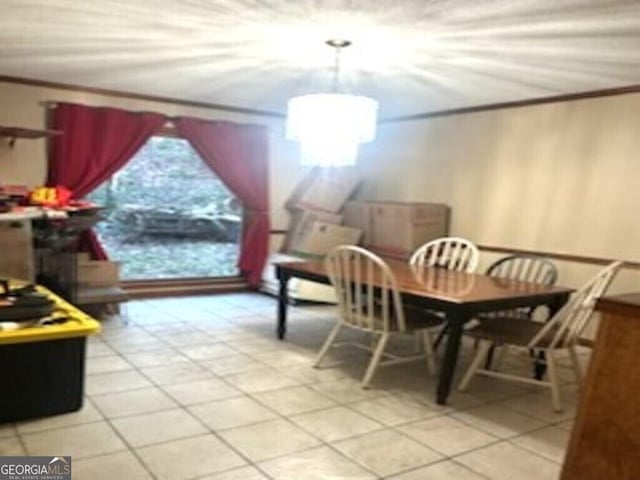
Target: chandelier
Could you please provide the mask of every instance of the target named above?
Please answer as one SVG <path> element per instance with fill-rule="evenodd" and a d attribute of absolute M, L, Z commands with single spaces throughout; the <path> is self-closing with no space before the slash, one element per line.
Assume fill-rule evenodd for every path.
<path fill-rule="evenodd" d="M 346 40 L 328 40 L 326 44 L 336 49 L 332 93 L 323 93 L 298 96 L 290 99 L 288 105 L 286 132 L 287 139 L 300 142 L 301 164 L 329 167 L 351 166 L 355 165 L 360 144 L 370 142 L 375 138 L 376 122 L 378 103 L 369 97 L 338 93 L 340 66 L 340 51 L 352 43 Z"/>

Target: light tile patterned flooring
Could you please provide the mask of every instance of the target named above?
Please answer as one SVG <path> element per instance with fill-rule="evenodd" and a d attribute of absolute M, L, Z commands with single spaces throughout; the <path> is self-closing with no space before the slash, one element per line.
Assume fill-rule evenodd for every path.
<path fill-rule="evenodd" d="M 427 480 L 450 479 L 542 480 L 557 479 L 575 412 L 576 391 L 570 370 L 563 371 L 565 412 L 553 413 L 547 390 L 481 377 L 474 379 L 468 393 L 454 393 L 447 408 L 433 402 L 434 380 L 421 362 L 381 368 L 371 390 L 362 390 L 358 383 L 368 360 L 366 352 L 347 348 L 334 350 L 321 371 L 311 368 L 311 362 L 335 319 L 333 306 L 290 307 L 288 341 L 280 342 L 274 337 L 275 299 L 263 295 L 247 293 L 213 296 L 138 301 L 128 304 L 128 325 L 116 318 L 103 321 L 103 333 L 88 340 L 85 407 L 79 412 L 0 426 L 0 455 L 72 455 L 75 480 L 127 479 L 278 480 L 362 479 Z M 457 372 L 467 365 L 473 346 L 465 345 Z M 392 345 L 399 349 L 412 347 L 412 339 Z M 511 362 L 507 368 L 525 368 Z"/>

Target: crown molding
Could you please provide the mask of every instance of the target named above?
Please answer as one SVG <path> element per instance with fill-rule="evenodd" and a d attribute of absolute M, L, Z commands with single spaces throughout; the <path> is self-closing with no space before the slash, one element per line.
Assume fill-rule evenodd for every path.
<path fill-rule="evenodd" d="M 604 89 L 545 97 L 506 102 L 453 109 L 421 113 L 403 116 L 390 117 L 379 120 L 380 124 L 396 123 L 456 115 L 481 112 L 494 110 L 524 107 L 544 104 L 562 102 L 628 94 L 635 93 L 640 93 L 640 85 L 632 85 L 630 86 Z"/>
<path fill-rule="evenodd" d="M 284 113 L 233 106 L 229 105 L 136 93 L 131 92 L 91 87 L 26 78 L 0 75 L 0 82 L 10 83 L 71 91 L 138 100 L 149 101 L 192 107 L 218 110 L 222 111 L 274 118 L 286 118 Z M 399 116 L 383 118 L 378 121 L 379 124 L 396 123 L 472 113 L 503 109 L 515 108 L 546 104 L 636 93 L 640 93 L 640 85 L 632 85 L 630 86 L 596 90 L 567 94 L 482 105 Z"/>
<path fill-rule="evenodd" d="M 130 99 L 157 102 L 192 107 L 211 109 L 235 113 L 246 114 L 265 117 L 278 118 L 285 118 L 284 114 L 256 109 L 246 108 L 214 103 L 188 100 L 169 97 L 157 96 L 117 90 L 90 87 L 33 79 L 0 75 L 0 82 L 10 83 L 56 89 L 116 97 Z"/>

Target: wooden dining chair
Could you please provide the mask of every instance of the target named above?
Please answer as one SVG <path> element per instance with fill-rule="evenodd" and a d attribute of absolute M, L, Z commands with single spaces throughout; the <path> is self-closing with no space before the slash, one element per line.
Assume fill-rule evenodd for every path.
<path fill-rule="evenodd" d="M 556 354 L 562 350 L 568 351 L 577 382 L 581 382 L 582 374 L 578 360 L 576 348 L 579 337 L 591 318 L 597 298 L 605 292 L 623 262 L 614 262 L 599 272 L 579 290 L 571 298 L 548 322 L 542 323 L 527 319 L 514 322 L 498 317 L 485 319 L 476 327 L 466 332 L 466 334 L 480 341 L 477 352 L 466 372 L 459 386 L 460 391 L 466 390 L 472 378 L 478 374 L 514 381 L 545 386 L 551 389 L 553 407 L 557 412 L 562 410 L 561 398 L 556 359 Z M 537 379 L 480 367 L 485 364 L 491 346 L 497 344 L 525 348 L 544 355 L 549 380 Z M 539 361 L 539 356 L 535 355 L 531 362 Z"/>
<path fill-rule="evenodd" d="M 556 266 L 549 260 L 543 257 L 533 255 L 517 254 L 502 258 L 491 264 L 486 271 L 486 275 L 499 278 L 538 283 L 549 286 L 555 284 L 558 274 Z"/>
<path fill-rule="evenodd" d="M 466 239 L 458 237 L 442 237 L 431 241 L 423 245 L 416 250 L 410 258 L 409 263 L 415 266 L 432 267 L 436 267 L 471 273 L 476 270 L 479 259 L 479 250 L 472 242 Z"/>
<path fill-rule="evenodd" d="M 414 251 L 409 260 L 410 265 L 416 268 L 428 268 L 432 267 L 469 273 L 474 272 L 477 267 L 479 259 L 479 251 L 475 244 L 466 239 L 458 237 L 441 237 L 428 242 Z M 437 348 L 447 331 L 444 315 L 439 311 L 424 310 L 423 314 L 433 324 L 439 324 L 443 326 L 439 331 L 433 346 Z M 421 336 L 416 336 L 416 345 L 419 349 L 422 342 L 432 344 L 429 330 Z"/>
<path fill-rule="evenodd" d="M 517 254 L 502 258 L 491 264 L 486 271 L 486 275 L 496 278 L 536 283 L 547 286 L 555 285 L 558 275 L 557 267 L 549 260 L 540 256 L 524 254 Z M 516 321 L 520 319 L 532 320 L 538 308 L 534 307 L 525 307 L 509 310 L 483 313 L 474 320 L 481 322 L 483 319 L 499 317 L 505 320 Z M 494 347 L 492 347 L 487 359 L 487 367 L 489 367 L 493 358 Z M 499 363 L 502 359 L 507 347 L 502 347 L 500 351 Z"/>
<path fill-rule="evenodd" d="M 368 388 L 378 366 L 394 364 L 422 359 L 426 360 L 429 371 L 435 374 L 435 361 L 433 351 L 429 344 L 424 353 L 403 357 L 390 354 L 384 350 L 392 334 L 409 334 L 423 330 L 431 325 L 417 310 L 405 308 L 397 286 L 397 281 L 389 266 L 379 257 L 371 252 L 357 246 L 338 246 L 326 256 L 325 265 L 330 280 L 335 289 L 340 317 L 324 343 L 314 365 L 317 369 L 330 348 L 345 345 L 335 342 L 341 330 L 345 327 L 370 333 L 378 338 L 375 347 L 351 342 L 347 344 L 372 351 L 372 356 L 362 380 L 362 387 Z"/>

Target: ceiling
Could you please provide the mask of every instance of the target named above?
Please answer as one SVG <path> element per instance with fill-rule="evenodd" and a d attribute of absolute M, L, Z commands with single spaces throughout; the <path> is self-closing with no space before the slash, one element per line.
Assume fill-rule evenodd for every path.
<path fill-rule="evenodd" d="M 330 90 L 335 51 L 323 43 L 329 38 L 345 38 L 354 43 L 341 54 L 340 89 L 374 97 L 380 101 L 380 116 L 385 118 L 640 84 L 640 1 L 602 0 L 149 0 L 0 0 L 0 75 L 20 77 L 284 113 L 287 99 L 293 95 Z"/>

